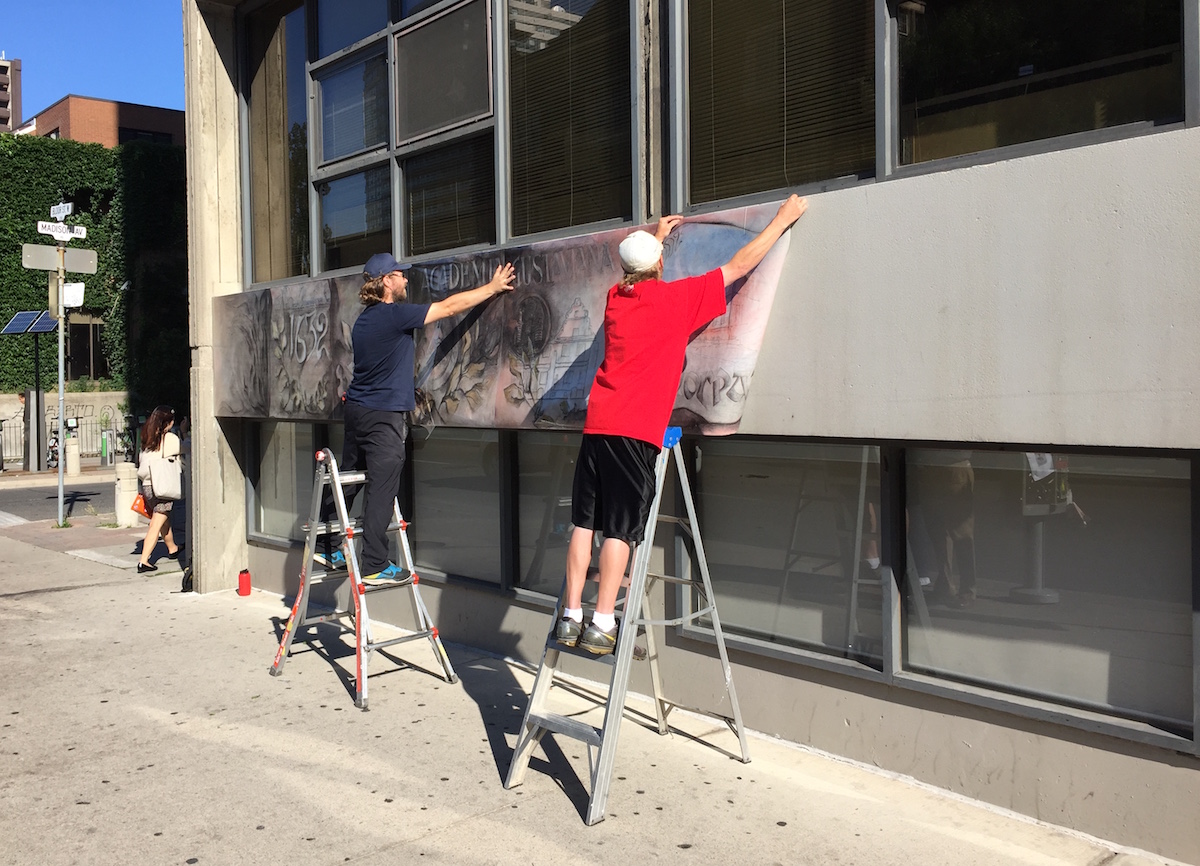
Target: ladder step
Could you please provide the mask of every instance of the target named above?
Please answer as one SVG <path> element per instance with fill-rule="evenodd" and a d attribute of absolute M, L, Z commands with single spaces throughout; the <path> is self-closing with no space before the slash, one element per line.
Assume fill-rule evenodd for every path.
<path fill-rule="evenodd" d="M 526 720 L 529 725 L 555 733 L 559 733 L 594 747 L 599 747 L 601 743 L 601 731 L 593 726 L 568 717 L 557 714 L 540 714 L 530 713 Z"/>
<path fill-rule="evenodd" d="M 315 531 L 318 536 L 334 534 L 341 534 L 343 531 L 343 524 L 337 520 L 320 522 L 315 525 Z M 350 525 L 355 532 L 360 532 L 362 527 L 361 520 L 353 520 Z M 388 525 L 386 532 L 395 532 L 401 528 L 401 524 L 393 522 Z M 303 523 L 302 528 L 303 532 L 307 534 L 314 528 L 308 523 Z M 406 526 L 411 525 L 406 521 L 404 525 Z"/>
<path fill-rule="evenodd" d="M 554 635 L 550 634 L 547 639 L 545 648 L 556 650 L 561 653 L 609 665 L 614 665 L 616 660 L 616 653 L 600 654 L 593 654 L 585 648 L 577 646 L 569 647 L 558 643 Z M 645 647 L 635 644 L 633 654 L 633 661 L 644 661 L 648 657 Z"/>

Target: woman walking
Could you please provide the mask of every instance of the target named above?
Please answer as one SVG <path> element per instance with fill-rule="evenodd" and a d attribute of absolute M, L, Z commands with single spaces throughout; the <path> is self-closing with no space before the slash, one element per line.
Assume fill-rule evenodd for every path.
<path fill-rule="evenodd" d="M 151 477 L 158 477 L 162 493 L 178 492 L 180 488 L 180 439 L 171 431 L 174 421 L 174 410 L 167 406 L 159 406 L 155 409 L 142 428 L 138 474 L 147 510 L 150 514 L 150 522 L 143 544 L 137 570 L 139 574 L 156 571 L 158 567 L 150 563 L 150 557 L 161 535 L 168 548 L 167 558 L 177 560 L 182 548 L 175 543 L 170 520 L 170 513 L 174 500 L 156 496 Z M 174 473 L 173 491 L 168 490 L 172 477 L 164 484 L 162 473 Z"/>

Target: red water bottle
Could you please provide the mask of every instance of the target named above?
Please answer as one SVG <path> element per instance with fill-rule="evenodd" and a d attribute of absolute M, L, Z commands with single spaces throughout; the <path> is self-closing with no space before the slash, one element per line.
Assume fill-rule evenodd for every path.
<path fill-rule="evenodd" d="M 239 572 L 238 579 L 238 584 L 237 593 L 241 596 L 249 596 L 251 592 L 251 576 L 248 569 L 243 569 Z"/>

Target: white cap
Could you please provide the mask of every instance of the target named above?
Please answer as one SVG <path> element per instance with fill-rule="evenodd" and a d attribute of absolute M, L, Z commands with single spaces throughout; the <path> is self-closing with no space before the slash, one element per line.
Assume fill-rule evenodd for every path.
<path fill-rule="evenodd" d="M 663 247 L 655 236 L 643 230 L 636 230 L 624 239 L 619 246 L 619 254 L 624 270 L 628 273 L 640 273 L 654 268 L 662 255 Z"/>

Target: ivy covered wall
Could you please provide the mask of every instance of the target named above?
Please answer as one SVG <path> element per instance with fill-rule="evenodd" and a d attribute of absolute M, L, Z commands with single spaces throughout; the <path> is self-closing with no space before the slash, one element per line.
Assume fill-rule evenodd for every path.
<path fill-rule="evenodd" d="M 0 325 L 22 310 L 47 309 L 47 272 L 23 269 L 21 262 L 22 243 L 54 245 L 54 239 L 36 232 L 37 220 L 50 220 L 50 208 L 61 200 L 74 203 L 74 213 L 65 221 L 87 227 L 87 239 L 71 241 L 70 247 L 96 250 L 99 270 L 93 275 L 67 274 L 67 280 L 86 283 L 83 312 L 103 319 L 102 346 L 111 377 L 98 385 L 108 390 L 129 390 L 131 407 L 138 412 L 165 402 L 187 412 L 189 366 L 186 235 L 186 176 L 184 147 L 137 142 L 109 149 L 96 144 L 28 136 L 0 135 Z M 0 336 L 0 392 L 15 393 L 34 386 L 34 336 Z M 41 388 L 57 390 L 57 336 L 50 333 L 39 338 Z"/>

